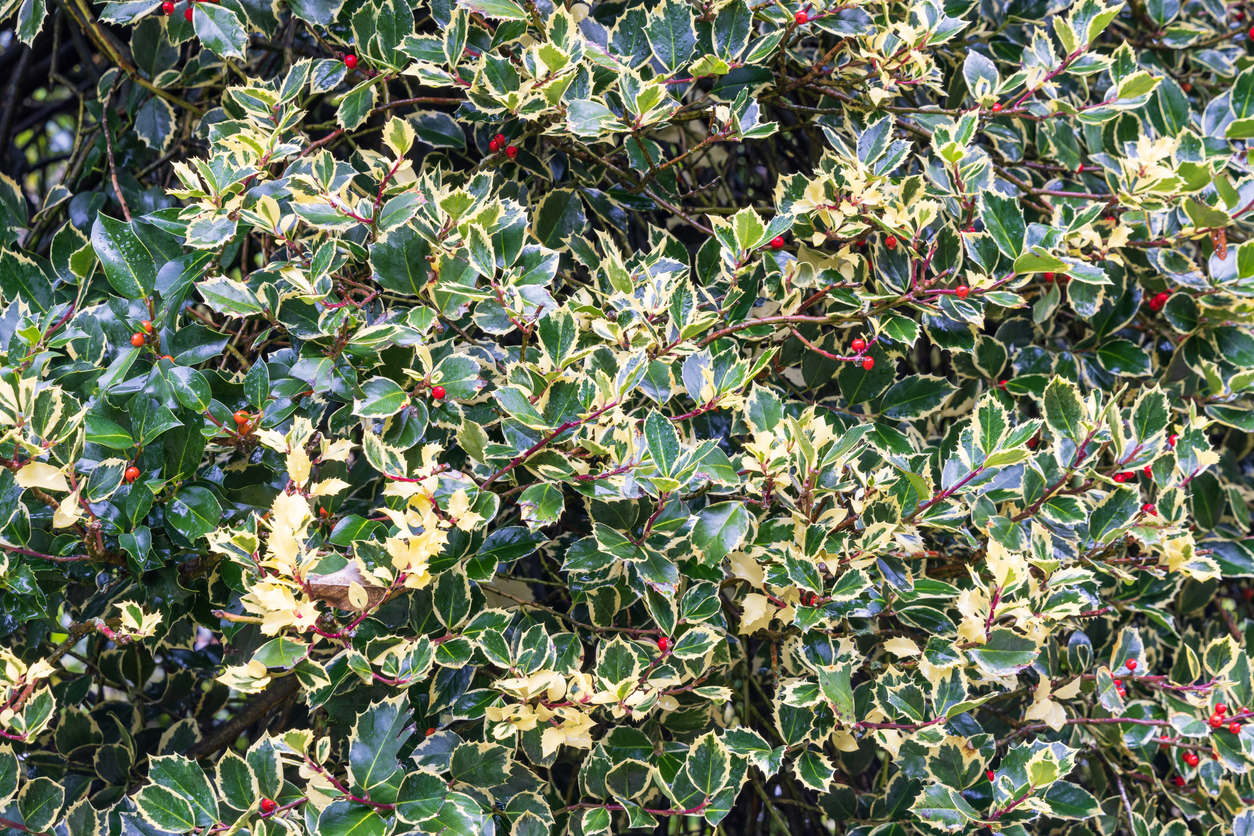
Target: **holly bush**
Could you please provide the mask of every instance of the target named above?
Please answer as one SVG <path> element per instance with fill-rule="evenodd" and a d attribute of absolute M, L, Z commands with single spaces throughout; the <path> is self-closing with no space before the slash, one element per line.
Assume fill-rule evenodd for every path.
<path fill-rule="evenodd" d="M 965 0 L 863 3 L 784 0 L 570 4 L 544 0 L 108 0 L 15 0 L 4 5 L 0 236 L 0 834 L 112 835 L 669 834 L 1249 834 L 1254 831 L 1253 539 L 1247 537 L 1254 494 L 1254 184 L 1245 147 L 1254 134 L 1254 71 L 1240 5 L 1211 0 Z"/>

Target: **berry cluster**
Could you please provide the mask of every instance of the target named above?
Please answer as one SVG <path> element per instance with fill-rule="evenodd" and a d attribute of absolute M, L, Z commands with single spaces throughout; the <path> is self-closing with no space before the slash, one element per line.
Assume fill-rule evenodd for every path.
<path fill-rule="evenodd" d="M 870 357 L 862 357 L 867 347 L 867 342 L 859 337 L 851 342 L 851 348 L 857 356 L 853 357 L 853 362 L 860 362 L 864 370 L 869 371 L 873 369 L 875 364 L 874 358 Z"/>
<path fill-rule="evenodd" d="M 193 19 L 193 9 L 195 3 L 200 2 L 220 3 L 220 0 L 187 0 L 187 7 L 184 12 L 185 19 L 190 23 Z M 166 0 L 162 4 L 162 10 L 164 14 L 168 16 L 173 15 L 177 5 L 171 0 Z"/>
<path fill-rule="evenodd" d="M 518 150 L 516 146 L 509 144 L 507 138 L 502 134 L 498 134 L 489 141 L 489 148 L 491 153 L 495 154 L 503 150 L 509 160 L 513 161 L 517 158 Z"/>
<path fill-rule="evenodd" d="M 147 336 L 152 335 L 154 330 L 151 321 L 145 320 L 140 323 L 140 331 L 135 332 L 130 339 L 132 346 L 137 347 L 141 347 L 145 344 Z"/>
<path fill-rule="evenodd" d="M 1169 298 L 1169 294 L 1166 292 L 1159 292 L 1151 298 L 1148 303 L 1149 308 L 1156 312 L 1162 309 L 1165 305 Z"/>

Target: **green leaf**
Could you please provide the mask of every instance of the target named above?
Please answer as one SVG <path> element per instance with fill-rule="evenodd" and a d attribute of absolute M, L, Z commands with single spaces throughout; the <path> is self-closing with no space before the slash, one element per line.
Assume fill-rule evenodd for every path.
<path fill-rule="evenodd" d="M 674 0 L 665 0 L 650 16 L 645 30 L 645 34 L 656 58 L 669 73 L 674 73 L 688 61 L 696 47 L 696 37 L 693 29 L 691 8 L 688 4 Z"/>
<path fill-rule="evenodd" d="M 690 748 L 685 764 L 685 770 L 694 787 L 707 798 L 714 796 L 727 784 L 731 773 L 731 759 L 726 747 L 714 732 L 709 732 L 694 742 Z"/>
<path fill-rule="evenodd" d="M 754 517 L 743 504 L 738 502 L 725 502 L 710 506 L 700 512 L 697 522 L 693 529 L 692 538 L 693 543 L 702 553 L 706 564 L 715 564 L 731 552 L 737 549 L 745 539 L 754 523 Z"/>
<path fill-rule="evenodd" d="M 894 384 L 884 395 L 880 404 L 880 411 L 887 417 L 895 419 L 916 419 L 924 417 L 938 410 L 956 389 L 949 381 L 939 377 L 928 375 L 917 375 L 908 377 Z"/>
<path fill-rule="evenodd" d="M 522 6 L 510 0 L 457 0 L 457 4 L 460 8 L 464 8 L 488 18 L 503 20 L 527 20 L 528 16 Z"/>
<path fill-rule="evenodd" d="M 185 407 L 200 413 L 207 410 L 212 400 L 212 392 L 206 379 L 198 370 L 184 366 L 174 366 L 165 373 L 177 400 Z"/>
<path fill-rule="evenodd" d="M 242 811 L 250 809 L 260 800 L 260 785 L 248 762 L 233 752 L 227 751 L 218 762 L 216 769 L 216 781 L 219 793 L 224 801 L 234 809 Z"/>
<path fill-rule="evenodd" d="M 439 812 L 449 791 L 446 782 L 434 773 L 422 771 L 407 773 L 402 782 L 397 796 L 396 807 L 397 816 L 402 821 L 412 824 L 429 819 Z"/>
<path fill-rule="evenodd" d="M 197 826 L 196 819 L 189 802 L 172 790 L 156 784 L 151 784 L 140 789 L 133 797 L 142 816 L 149 822 L 162 830 L 179 833 L 189 832 Z"/>
<path fill-rule="evenodd" d="M 1083 432 L 1080 422 L 1087 416 L 1075 385 L 1055 376 L 1046 389 L 1044 397 L 1044 409 L 1046 425 L 1055 433 L 1078 442 L 1082 438 Z"/>
<path fill-rule="evenodd" d="M 199 765 L 180 755 L 151 758 L 149 772 L 149 779 L 156 784 L 173 791 L 190 804 L 199 826 L 207 826 L 218 822 L 218 807 L 216 798 L 208 779 Z"/>
<path fill-rule="evenodd" d="M 134 232 L 132 225 L 100 213 L 93 224 L 91 238 L 93 248 L 100 259 L 107 278 L 115 290 L 124 297 L 130 299 L 142 299 L 153 292 L 157 269 L 154 256 Z"/>
<path fill-rule="evenodd" d="M 1033 640 L 1019 635 L 1008 629 L 993 629 L 986 644 L 967 651 L 980 669 L 990 676 L 1006 676 L 1016 673 L 1032 664 L 1039 652 L 1039 647 Z"/>
<path fill-rule="evenodd" d="M 244 59 L 243 49 L 248 45 L 248 35 L 235 12 L 228 7 L 209 3 L 201 3 L 194 6 L 193 21 L 197 37 L 201 43 L 220 58 L 231 58 Z"/>
<path fill-rule="evenodd" d="M 169 503 L 166 510 L 166 520 L 175 530 L 189 541 L 193 541 L 205 536 L 216 529 L 221 519 L 221 507 L 213 493 L 205 487 L 195 486 L 188 486 L 181 489 Z"/>
<path fill-rule="evenodd" d="M 986 229 L 996 243 L 1001 252 L 1012 259 L 1017 258 L 1023 250 L 1023 245 L 1026 227 L 1022 211 L 1016 198 L 1002 196 L 990 190 L 980 193 L 980 219 L 984 222 Z"/>
<path fill-rule="evenodd" d="M 1120 535 L 1136 516 L 1140 509 L 1140 497 L 1137 491 L 1126 487 L 1120 487 L 1108 494 L 1092 511 L 1089 528 L 1091 537 L 1098 542 L 1108 542 Z"/>
<path fill-rule="evenodd" d="M 36 259 L 24 253 L 16 253 L 0 248 L 0 290 L 7 301 L 21 299 L 41 311 L 48 311 L 52 304 L 53 294 L 51 282 Z"/>
<path fill-rule="evenodd" d="M 945 832 L 957 832 L 967 827 L 969 822 L 979 820 L 980 816 L 958 792 L 949 787 L 939 784 L 929 784 L 923 787 L 923 793 L 915 799 L 911 807 L 916 816 L 932 827 L 937 828 Z"/>
<path fill-rule="evenodd" d="M 566 243 L 570 237 L 583 231 L 586 226 L 586 221 L 583 206 L 576 192 L 567 188 L 549 192 L 533 215 L 533 232 L 544 246 L 554 249 L 566 249 Z"/>
<path fill-rule="evenodd" d="M 116 450 L 129 450 L 135 443 L 130 434 L 126 429 L 102 416 L 92 414 L 88 414 L 85 419 L 86 439 L 87 443 L 98 444 Z"/>
<path fill-rule="evenodd" d="M 361 386 L 363 397 L 354 399 L 353 414 L 365 418 L 385 418 L 395 414 L 409 405 L 409 399 L 405 392 L 399 385 L 389 378 L 376 376 Z"/>
<path fill-rule="evenodd" d="M 382 817 L 372 808 L 341 799 L 333 802 L 323 809 L 317 820 L 317 831 L 320 836 L 385 836 L 389 828 L 388 821 Z"/>
<path fill-rule="evenodd" d="M 398 752 L 410 734 L 407 730 L 411 717 L 406 696 L 402 694 L 372 704 L 357 716 L 349 741 L 349 774 L 352 780 L 351 787 L 366 792 L 389 781 L 399 769 Z"/>
<path fill-rule="evenodd" d="M 17 792 L 19 769 L 18 761 L 13 752 L 12 747 L 6 744 L 0 747 L 0 805 L 6 804 L 9 799 Z"/>

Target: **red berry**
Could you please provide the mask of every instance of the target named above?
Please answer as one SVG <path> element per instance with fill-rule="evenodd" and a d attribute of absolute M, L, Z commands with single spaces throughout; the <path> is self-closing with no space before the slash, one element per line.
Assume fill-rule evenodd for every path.
<path fill-rule="evenodd" d="M 797 25 L 802 25 L 808 22 L 808 17 L 806 11 L 799 11 L 795 14 L 794 18 Z"/>
<path fill-rule="evenodd" d="M 1080 163 L 1076 169 L 1076 173 L 1083 173 L 1085 169 L 1084 163 Z"/>
<path fill-rule="evenodd" d="M 992 782 L 995 780 L 995 774 L 993 770 L 987 770 L 986 774 L 989 781 Z"/>
<path fill-rule="evenodd" d="M 1189 752 L 1184 755 L 1184 760 L 1187 765 L 1191 767 L 1196 767 L 1200 760 L 1198 755 L 1193 752 Z"/>
<path fill-rule="evenodd" d="M 443 400 L 446 396 L 446 391 L 444 387 L 436 385 L 432 389 L 432 397 L 436 400 Z"/>
<path fill-rule="evenodd" d="M 1178 437 L 1176 434 L 1173 434 L 1168 437 L 1168 443 L 1170 447 L 1174 448 L 1176 445 Z"/>
<path fill-rule="evenodd" d="M 1154 296 L 1154 300 L 1159 306 L 1163 306 L 1167 302 L 1170 297 L 1169 293 L 1164 292 L 1160 292 Z"/>
<path fill-rule="evenodd" d="M 1055 273 L 1051 272 L 1045 272 L 1044 277 L 1046 281 L 1051 283 L 1055 281 Z"/>
<path fill-rule="evenodd" d="M 1126 667 L 1131 671 L 1136 669 L 1137 665 L 1138 665 L 1137 660 L 1129 658 L 1125 663 Z"/>
<path fill-rule="evenodd" d="M 1185 786 L 1185 779 L 1181 776 L 1176 775 L 1173 780 L 1174 784 L 1178 787 L 1182 787 Z"/>
<path fill-rule="evenodd" d="M 1234 20 L 1238 21 L 1243 21 L 1245 17 L 1244 13 L 1240 10 L 1238 10 L 1233 13 Z"/>
<path fill-rule="evenodd" d="M 426 736 L 431 736 L 436 733 L 436 729 L 433 727 L 426 729 Z"/>
<path fill-rule="evenodd" d="M 1111 478 L 1114 482 L 1118 483 L 1122 483 L 1124 480 L 1122 473 L 1114 473 Z"/>
<path fill-rule="evenodd" d="M 193 12 L 192 8 L 187 8 L 184 12 L 184 16 L 186 21 L 191 22 L 193 19 Z"/>
<path fill-rule="evenodd" d="M 955 292 L 956 296 L 960 299 L 965 299 L 969 296 L 970 289 L 967 285 L 962 285 L 957 288 Z"/>
<path fill-rule="evenodd" d="M 1209 719 L 1209 724 L 1214 728 L 1218 728 L 1223 725 L 1223 717 L 1218 714 L 1213 714 Z"/>
<path fill-rule="evenodd" d="M 897 245 L 897 238 L 894 236 L 888 236 L 885 242 L 886 246 L 890 249 L 895 249 Z"/>
<path fill-rule="evenodd" d="M 1235 735 L 1239 734 L 1242 727 L 1240 723 L 1234 721 L 1229 724 L 1228 729 L 1230 733 Z"/>
<path fill-rule="evenodd" d="M 998 385 L 1000 389 L 1005 389 L 1007 385 L 1008 381 L 1004 379 L 1000 380 Z"/>
<path fill-rule="evenodd" d="M 1227 705 L 1224 703 L 1218 703 L 1215 708 L 1215 712 L 1221 716 L 1226 714 L 1228 709 Z"/>
<path fill-rule="evenodd" d="M 1130 472 L 1125 472 L 1121 475 L 1123 476 L 1123 481 L 1126 482 L 1134 481 L 1135 477 L 1134 473 Z"/>
<path fill-rule="evenodd" d="M 972 225 L 973 226 L 968 226 L 965 231 L 965 232 L 970 233 L 975 233 L 976 231 L 974 226 Z"/>
<path fill-rule="evenodd" d="M 1001 112 L 1002 108 L 1002 103 L 995 103 L 991 109 L 994 113 Z"/>
<path fill-rule="evenodd" d="M 667 653 L 671 646 L 670 638 L 664 636 L 657 638 L 657 648 L 663 653 Z"/>
<path fill-rule="evenodd" d="M 503 134 L 499 133 L 494 137 L 499 147 L 504 148 L 507 144 L 507 139 Z"/>
<path fill-rule="evenodd" d="M 236 424 L 241 426 L 248 423 L 249 419 L 248 412 L 241 410 L 234 413 L 234 420 Z"/>
<path fill-rule="evenodd" d="M 260 805 L 261 813 L 268 815 L 274 812 L 277 808 L 276 802 L 268 798 L 262 798 Z"/>
<path fill-rule="evenodd" d="M 1143 512 L 1147 513 L 1151 516 L 1158 516 L 1158 513 L 1153 503 L 1145 503 L 1142 507 Z M 1130 663 L 1130 666 L 1134 666 L 1134 663 Z"/>
<path fill-rule="evenodd" d="M 864 351 L 866 347 L 866 343 L 864 339 L 859 338 L 852 341 L 851 347 L 854 352 L 860 353 Z"/>
<path fill-rule="evenodd" d="M 1151 478 L 1153 477 L 1152 465 L 1146 465 L 1143 469 L 1144 475 Z"/>
<path fill-rule="evenodd" d="M 127 483 L 131 483 L 140 476 L 140 470 L 136 467 L 132 465 L 125 470 L 124 478 Z"/>
<path fill-rule="evenodd" d="M 358 66 L 358 58 L 352 54 L 344 56 L 344 63 L 347 68 L 351 70 L 354 69 Z"/>
<path fill-rule="evenodd" d="M 172 15 L 175 8 L 175 4 L 169 0 L 165 0 L 167 1 L 162 4 L 162 9 L 164 14 L 168 15 Z"/>
<path fill-rule="evenodd" d="M 1254 600 L 1254 588 L 1247 588 L 1242 591 L 1243 598 L 1248 601 Z"/>
<path fill-rule="evenodd" d="M 500 150 L 497 140 L 494 138 L 489 141 L 489 149 L 491 153 L 496 153 Z"/>
<path fill-rule="evenodd" d="M 769 245 L 773 249 L 777 250 L 782 249 L 785 245 L 785 239 L 781 236 L 776 236 L 771 240 Z"/>
<path fill-rule="evenodd" d="M 144 345 L 145 339 L 143 335 L 139 333 L 134 333 L 130 340 L 132 346 L 137 347 Z"/>
<path fill-rule="evenodd" d="M 517 158 L 518 153 L 518 149 L 514 146 L 510 145 L 506 150 L 506 155 L 508 159 L 513 160 Z"/>
<path fill-rule="evenodd" d="M 874 358 L 868 357 L 863 360 L 862 364 L 863 370 L 869 371 L 873 369 L 875 363 Z"/>
<path fill-rule="evenodd" d="M 1186 81 L 1181 83 L 1181 88 L 1183 92 L 1187 93 L 1191 92 L 1192 88 L 1192 84 Z"/>
<path fill-rule="evenodd" d="M 1249 36 L 1253 41 L 1254 39 L 1254 27 L 1250 27 L 1252 28 L 1249 31 Z"/>

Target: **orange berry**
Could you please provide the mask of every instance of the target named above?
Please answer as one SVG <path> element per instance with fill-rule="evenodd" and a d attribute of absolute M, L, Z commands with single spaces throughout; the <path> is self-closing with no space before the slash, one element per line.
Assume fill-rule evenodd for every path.
<path fill-rule="evenodd" d="M 234 413 L 234 419 L 237 425 L 241 426 L 248 423 L 250 416 L 246 411 L 241 410 Z"/>
<path fill-rule="evenodd" d="M 134 333 L 130 340 L 132 346 L 137 347 L 143 346 L 145 342 L 145 336 L 139 333 Z"/>
<path fill-rule="evenodd" d="M 124 478 L 127 483 L 131 483 L 140 476 L 140 470 L 136 467 L 132 465 L 125 470 Z"/>

